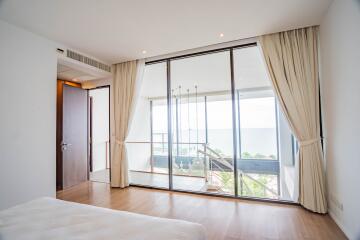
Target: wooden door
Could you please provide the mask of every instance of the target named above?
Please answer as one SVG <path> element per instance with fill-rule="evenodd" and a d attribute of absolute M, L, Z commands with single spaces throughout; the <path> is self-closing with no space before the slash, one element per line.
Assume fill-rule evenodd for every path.
<path fill-rule="evenodd" d="M 88 112 L 87 91 L 75 85 L 69 85 L 64 82 L 57 85 L 61 88 L 61 99 L 57 99 L 62 103 L 57 105 L 60 108 L 61 116 L 58 116 L 58 128 L 62 128 L 58 132 L 58 144 L 57 149 L 58 155 L 57 158 L 58 162 L 57 167 L 61 168 L 57 170 L 57 185 L 58 189 L 63 189 L 80 183 L 88 180 L 88 118 L 87 116 Z"/>

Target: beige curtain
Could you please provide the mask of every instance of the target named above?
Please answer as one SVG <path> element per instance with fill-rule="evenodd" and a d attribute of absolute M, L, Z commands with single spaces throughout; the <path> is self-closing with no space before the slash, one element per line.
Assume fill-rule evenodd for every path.
<path fill-rule="evenodd" d="M 123 188 L 129 186 L 128 173 L 128 165 L 126 153 L 125 142 L 128 132 L 134 103 L 135 87 L 137 79 L 139 66 L 138 61 L 132 61 L 128 62 L 113 65 L 113 123 L 115 139 L 113 141 L 111 160 L 111 187 L 119 187 Z"/>
<path fill-rule="evenodd" d="M 282 109 L 292 131 L 299 142 L 299 151 L 298 155 L 299 167 L 299 202 L 306 208 L 315 212 L 322 213 L 327 213 L 327 204 L 325 194 L 323 159 L 322 149 L 320 136 L 319 99 L 318 60 L 318 27 L 311 27 L 300 29 L 267 35 L 260 37 L 260 42 L 268 70 L 273 86 Z"/>

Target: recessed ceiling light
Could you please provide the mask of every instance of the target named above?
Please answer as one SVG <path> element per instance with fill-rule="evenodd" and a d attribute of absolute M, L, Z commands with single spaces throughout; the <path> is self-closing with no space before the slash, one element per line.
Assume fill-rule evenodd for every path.
<path fill-rule="evenodd" d="M 145 54 L 148 52 L 145 50 L 143 50 L 142 53 Z"/>
<path fill-rule="evenodd" d="M 76 82 L 78 81 L 80 81 L 76 78 L 71 79 Z"/>
<path fill-rule="evenodd" d="M 222 33 L 220 33 L 219 37 L 220 35 L 220 38 L 224 37 L 224 34 Z"/>

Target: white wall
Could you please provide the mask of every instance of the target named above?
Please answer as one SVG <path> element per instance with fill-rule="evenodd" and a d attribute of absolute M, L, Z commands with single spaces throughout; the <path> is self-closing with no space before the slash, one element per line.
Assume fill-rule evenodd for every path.
<path fill-rule="evenodd" d="M 359 150 L 360 124 L 360 0 L 335 0 L 330 7 L 320 26 L 321 54 L 321 77 L 323 116 L 325 131 L 325 142 L 327 181 L 327 186 L 330 208 L 330 214 L 347 235 L 351 239 L 360 239 L 360 154 Z"/>
<path fill-rule="evenodd" d="M 8 24 L 0 20 L 0 150 L 0 210 L 41 196 L 55 196 L 56 185 L 55 160 L 56 152 L 55 148 L 56 132 L 56 67 L 57 63 L 54 43 L 43 38 Z"/>

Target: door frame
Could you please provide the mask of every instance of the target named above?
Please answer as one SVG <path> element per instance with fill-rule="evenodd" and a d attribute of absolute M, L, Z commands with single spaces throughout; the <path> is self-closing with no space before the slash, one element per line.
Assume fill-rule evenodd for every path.
<path fill-rule="evenodd" d="M 93 155 L 92 148 L 93 150 L 92 141 L 92 129 L 93 105 L 93 98 L 89 96 L 89 91 L 87 91 L 88 95 L 88 133 L 88 146 L 89 166 L 89 175 L 91 171 L 92 173 L 93 163 Z"/>
<path fill-rule="evenodd" d="M 108 99 L 109 107 L 108 111 L 109 117 L 109 123 L 108 121 L 109 127 L 109 152 L 108 156 L 109 160 L 109 164 L 108 167 L 106 162 L 106 169 L 109 169 L 109 183 L 111 179 L 111 127 L 111 86 L 109 85 L 102 85 L 104 86 L 99 86 L 92 88 L 87 89 L 88 95 L 88 146 L 88 150 L 89 162 L 88 166 L 89 172 L 89 176 L 92 169 L 92 156 L 93 156 L 92 152 L 93 148 L 92 143 L 92 122 L 93 124 L 92 117 L 92 102 L 90 103 L 92 100 L 89 94 L 90 91 L 93 90 L 105 88 L 108 88 Z"/>

